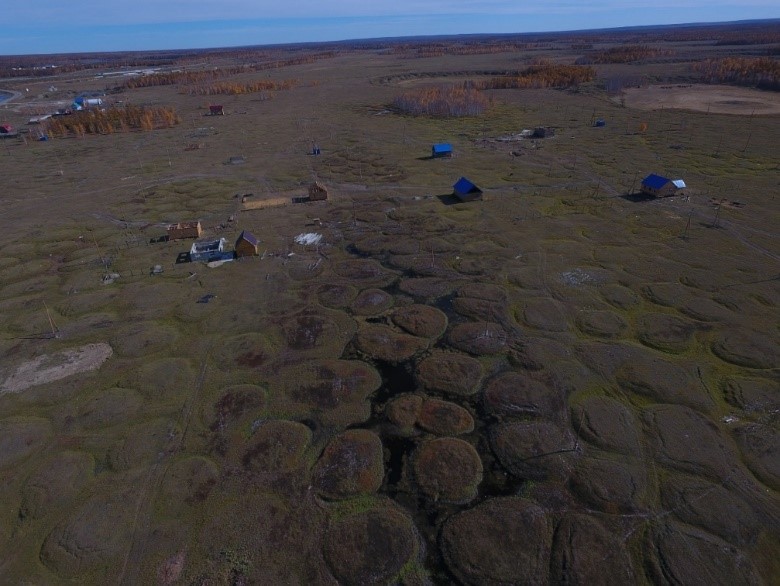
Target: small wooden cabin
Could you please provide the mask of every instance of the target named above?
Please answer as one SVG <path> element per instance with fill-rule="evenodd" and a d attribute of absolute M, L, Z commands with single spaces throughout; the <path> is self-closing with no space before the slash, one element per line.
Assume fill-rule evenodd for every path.
<path fill-rule="evenodd" d="M 483 191 L 465 177 L 461 177 L 453 186 L 453 194 L 459 199 L 464 202 L 482 199 Z"/>
<path fill-rule="evenodd" d="M 240 234 L 235 244 L 235 253 L 237 257 L 255 256 L 259 255 L 259 240 L 251 233 L 245 230 L 240 233 Z"/>
<path fill-rule="evenodd" d="M 167 228 L 167 235 L 169 240 L 176 240 L 190 238 L 199 238 L 202 233 L 202 227 L 200 221 L 196 221 L 192 222 L 185 222 L 169 225 Z"/>
<path fill-rule="evenodd" d="M 210 105 L 209 108 L 209 114 L 213 116 L 216 115 L 224 115 L 224 109 L 223 105 Z"/>
<path fill-rule="evenodd" d="M 328 199 L 328 191 L 326 187 L 319 182 L 314 182 L 309 188 L 308 192 L 310 201 L 324 201 Z"/>

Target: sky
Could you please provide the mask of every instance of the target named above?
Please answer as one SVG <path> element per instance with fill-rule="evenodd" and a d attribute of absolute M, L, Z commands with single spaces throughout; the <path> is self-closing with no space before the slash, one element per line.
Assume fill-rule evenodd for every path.
<path fill-rule="evenodd" d="M 0 55 L 204 48 L 410 36 L 492 33 L 524 33 L 632 26 L 780 18 L 780 0 L 396 0 L 389 2 L 378 0 L 287 0 L 102 0 L 98 2 L 68 2 L 64 0 L 0 0 L 3 28 L 0 32 Z"/>

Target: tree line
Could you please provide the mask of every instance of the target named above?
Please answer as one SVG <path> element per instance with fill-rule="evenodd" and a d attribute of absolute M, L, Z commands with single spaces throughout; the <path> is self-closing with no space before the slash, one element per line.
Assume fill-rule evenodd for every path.
<path fill-rule="evenodd" d="M 674 51 L 667 49 L 653 48 L 646 45 L 638 44 L 623 45 L 602 50 L 588 53 L 577 60 L 577 64 L 613 64 L 637 62 L 653 58 L 673 56 Z"/>
<path fill-rule="evenodd" d="M 770 57 L 747 58 L 733 57 L 727 57 L 720 59 L 710 59 L 692 65 L 693 70 L 701 76 L 702 80 L 708 83 L 726 83 L 747 86 L 776 91 L 780 91 L 780 62 Z"/>
<path fill-rule="evenodd" d="M 232 81 L 219 82 L 209 85 L 194 86 L 187 89 L 187 93 L 191 95 L 199 95 L 203 96 L 214 95 L 237 95 L 261 92 L 266 93 L 272 91 L 288 90 L 298 85 L 298 80 L 289 80 L 276 81 L 266 80 L 258 80 L 246 82 Z"/>
<path fill-rule="evenodd" d="M 429 116 L 443 118 L 470 116 L 477 116 L 486 111 L 491 104 L 491 99 L 487 96 L 474 88 L 453 85 L 444 87 L 440 86 L 427 88 L 406 92 L 395 98 L 392 106 L 399 112 L 415 116 Z"/>
<path fill-rule="evenodd" d="M 327 51 L 318 53 L 298 56 L 291 58 L 243 65 L 218 67 L 213 69 L 166 71 L 130 78 L 124 82 L 123 87 L 129 89 L 171 85 L 180 85 L 184 86 L 204 83 L 209 81 L 242 74 L 316 62 L 318 60 L 333 57 L 338 53 L 333 51 Z"/>
<path fill-rule="evenodd" d="M 410 43 L 395 45 L 390 49 L 393 54 L 406 58 L 424 58 L 448 55 L 470 55 L 493 54 L 511 52 L 518 52 L 535 48 L 540 48 L 541 44 L 537 43 L 502 41 L 496 42 L 478 42 L 462 44 L 432 43 L 423 44 L 417 43 Z"/>
<path fill-rule="evenodd" d="M 460 84 L 423 88 L 405 92 L 395 98 L 392 105 L 398 112 L 418 116 L 423 115 L 442 118 L 480 115 L 492 105 L 492 100 L 483 90 L 545 88 L 564 88 L 573 87 L 593 80 L 596 75 L 595 68 L 573 65 L 541 64 L 531 66 L 522 71 L 508 75 L 495 77 L 484 80 L 467 80 Z"/>
<path fill-rule="evenodd" d="M 47 121 L 46 130 L 47 134 L 52 137 L 83 136 L 89 134 L 111 134 L 116 132 L 145 131 L 171 127 L 179 123 L 180 119 L 175 110 L 170 107 L 154 107 L 128 105 L 122 108 L 92 109 L 52 118 Z"/>
<path fill-rule="evenodd" d="M 531 66 L 515 75 L 511 75 L 496 77 L 487 80 L 467 82 L 473 86 L 481 90 L 492 89 L 568 88 L 592 81 L 597 76 L 594 67 L 574 65 L 548 64 Z"/>

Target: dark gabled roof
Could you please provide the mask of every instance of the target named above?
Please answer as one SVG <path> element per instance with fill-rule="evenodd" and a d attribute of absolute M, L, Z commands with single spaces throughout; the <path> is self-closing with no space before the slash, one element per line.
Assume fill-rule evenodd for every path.
<path fill-rule="evenodd" d="M 654 174 L 650 174 L 642 181 L 642 185 L 654 189 L 659 189 L 663 187 L 671 181 L 667 178 Z"/>
<path fill-rule="evenodd" d="M 257 246 L 259 242 L 256 236 L 249 232 L 245 230 L 240 233 L 240 234 L 237 240 L 237 244 L 242 240 L 247 242 L 253 246 Z"/>
<path fill-rule="evenodd" d="M 482 192 L 479 188 L 466 178 L 462 176 L 453 186 L 455 192 L 459 194 L 467 194 L 477 192 Z"/>
<path fill-rule="evenodd" d="M 435 153 L 441 153 L 452 152 L 453 148 L 449 143 L 438 143 L 432 145 L 432 151 Z"/>

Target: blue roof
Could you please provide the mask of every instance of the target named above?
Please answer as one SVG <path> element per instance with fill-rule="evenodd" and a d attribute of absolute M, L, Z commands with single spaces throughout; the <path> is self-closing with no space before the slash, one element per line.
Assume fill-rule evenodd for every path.
<path fill-rule="evenodd" d="M 432 146 L 432 151 L 435 153 L 443 153 L 452 152 L 452 146 L 448 143 L 437 143 Z"/>
<path fill-rule="evenodd" d="M 659 189 L 666 185 L 670 180 L 667 178 L 654 174 L 650 174 L 642 181 L 642 185 L 646 186 L 653 189 Z"/>
<path fill-rule="evenodd" d="M 475 191 L 482 191 L 470 181 L 464 177 L 461 177 L 453 186 L 455 192 L 459 194 L 466 194 L 471 193 Z"/>

